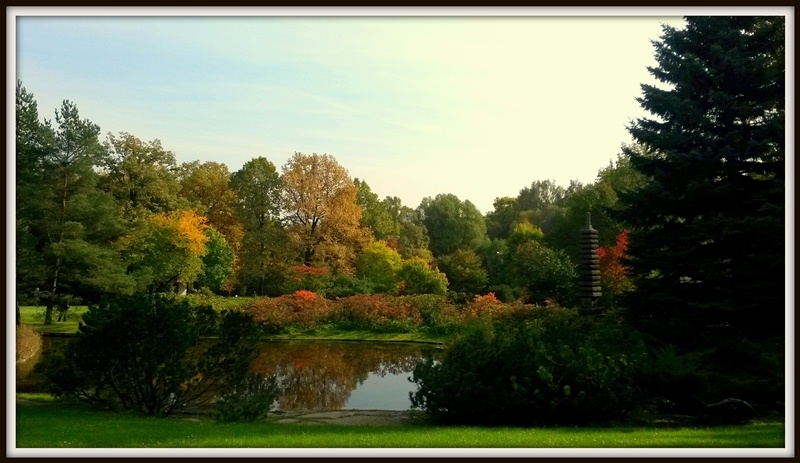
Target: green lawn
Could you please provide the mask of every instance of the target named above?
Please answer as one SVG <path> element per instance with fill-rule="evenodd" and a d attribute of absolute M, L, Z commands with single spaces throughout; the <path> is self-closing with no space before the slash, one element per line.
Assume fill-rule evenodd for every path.
<path fill-rule="evenodd" d="M 20 313 L 23 323 L 29 325 L 41 333 L 72 333 L 77 332 L 81 315 L 88 310 L 88 306 L 72 306 L 67 312 L 67 321 L 57 322 L 58 314 L 54 309 L 53 316 L 53 324 L 49 325 L 44 325 L 45 306 L 20 306 Z"/>
<path fill-rule="evenodd" d="M 435 426 L 428 424 L 411 424 L 403 426 L 364 426 L 273 423 L 267 422 L 222 424 L 206 419 L 195 421 L 173 418 L 154 418 L 132 413 L 116 413 L 92 411 L 76 405 L 40 402 L 31 404 L 18 404 L 16 410 L 16 448 L 394 448 L 711 448 L 783 448 L 785 425 L 778 422 L 760 423 L 738 426 L 682 428 L 628 427 L 600 428 L 532 428 Z"/>
<path fill-rule="evenodd" d="M 285 334 L 267 335 L 265 339 L 286 340 L 301 339 L 316 340 L 380 341 L 426 342 L 431 343 L 440 343 L 447 338 L 424 331 L 419 331 L 411 333 L 382 333 L 363 330 L 355 330 L 345 331 L 333 329 L 322 328 L 311 331 L 299 331 Z M 63 322 L 56 322 L 57 315 L 54 311 L 53 325 L 44 325 L 45 306 L 21 306 L 20 311 L 23 323 L 28 324 L 41 333 L 76 333 L 81 315 L 88 310 L 87 306 L 72 306 L 68 312 L 68 320 Z"/>

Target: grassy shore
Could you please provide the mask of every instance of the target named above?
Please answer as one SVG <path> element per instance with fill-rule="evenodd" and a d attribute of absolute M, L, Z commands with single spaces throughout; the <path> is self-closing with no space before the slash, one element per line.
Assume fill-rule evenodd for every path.
<path fill-rule="evenodd" d="M 326 340 L 349 341 L 383 341 L 406 342 L 442 343 L 447 337 L 436 335 L 427 331 L 421 330 L 409 333 L 383 333 L 364 330 L 341 330 L 326 328 L 320 328 L 315 330 L 299 331 L 283 334 L 266 335 L 264 339 L 277 340 Z M 87 306 L 73 306 L 67 313 L 67 321 L 55 322 L 58 313 L 54 313 L 53 323 L 49 326 L 44 324 L 45 306 L 21 306 L 20 312 L 23 323 L 30 326 L 40 333 L 47 334 L 62 334 L 77 333 L 80 316 L 88 310 Z"/>
<path fill-rule="evenodd" d="M 395 448 L 706 448 L 783 448 L 785 425 L 779 422 L 766 422 L 737 426 L 682 428 L 643 427 L 577 428 L 535 428 L 436 426 L 426 423 L 417 423 L 404 426 L 371 426 L 303 424 L 265 422 L 220 424 L 210 419 L 151 418 L 134 413 L 116 413 L 93 411 L 77 405 L 41 401 L 17 403 L 16 411 L 16 448 Z"/>

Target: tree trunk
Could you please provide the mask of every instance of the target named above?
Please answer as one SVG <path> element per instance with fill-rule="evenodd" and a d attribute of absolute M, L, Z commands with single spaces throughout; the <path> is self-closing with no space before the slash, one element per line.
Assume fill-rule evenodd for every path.
<path fill-rule="evenodd" d="M 19 326 L 21 325 L 21 316 L 20 307 L 18 301 L 16 303 L 16 325 Z"/>

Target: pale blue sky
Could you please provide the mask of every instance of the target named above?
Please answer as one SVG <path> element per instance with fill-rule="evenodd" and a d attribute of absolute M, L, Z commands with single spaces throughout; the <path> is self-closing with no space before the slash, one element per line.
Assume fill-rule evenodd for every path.
<path fill-rule="evenodd" d="M 280 169 L 294 152 L 331 154 L 355 177 L 365 180 L 380 197 L 399 196 L 405 205 L 416 208 L 423 197 L 449 192 L 472 202 L 484 213 L 491 210 L 494 197 L 513 196 L 534 180 L 552 179 L 566 186 L 572 178 L 588 184 L 618 154 L 620 145 L 631 140 L 625 128 L 631 119 L 645 115 L 635 100 L 643 82 L 654 83 L 645 68 L 655 64 L 650 40 L 659 38 L 661 22 L 681 27 L 682 20 L 671 16 L 517 17 L 47 17 L 22 15 L 16 18 L 16 76 L 36 97 L 41 115 L 50 119 L 63 98 L 75 102 L 84 117 L 99 125 L 103 135 L 126 131 L 145 141 L 157 139 L 183 163 L 194 160 L 224 162 L 232 172 L 254 157 L 265 156 Z"/>

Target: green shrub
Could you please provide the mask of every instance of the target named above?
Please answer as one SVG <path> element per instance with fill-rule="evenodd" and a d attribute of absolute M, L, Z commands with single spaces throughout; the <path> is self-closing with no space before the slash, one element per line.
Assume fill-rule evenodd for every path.
<path fill-rule="evenodd" d="M 242 377 L 255 353 L 257 330 L 251 315 L 229 311 L 219 314 L 209 307 L 200 308 L 192 307 L 187 300 L 137 294 L 132 296 L 117 296 L 98 305 L 92 305 L 84 315 L 76 338 L 69 341 L 63 351 L 47 356 L 40 368 L 47 378 L 50 392 L 56 395 L 74 397 L 99 407 L 133 409 L 152 415 L 167 416 L 175 409 L 211 400 L 220 389 Z M 219 340 L 205 349 L 201 337 L 218 333 Z"/>
<path fill-rule="evenodd" d="M 333 299 L 352 296 L 359 294 L 371 294 L 376 291 L 372 283 L 367 280 L 343 273 L 344 274 L 337 275 L 332 281 L 331 286 L 326 293 L 326 297 Z"/>
<path fill-rule="evenodd" d="M 412 405 L 425 411 L 436 419 L 453 423 L 475 424 L 532 425 L 607 423 L 621 418 L 639 405 L 641 397 L 635 383 L 635 373 L 645 358 L 643 345 L 634 332 L 624 327 L 613 316 L 597 321 L 577 316 L 576 312 L 555 307 L 520 307 L 492 323 L 473 323 L 467 331 L 447 349 L 441 361 L 426 360 L 415 369 L 412 378 L 419 390 L 411 394 Z"/>

